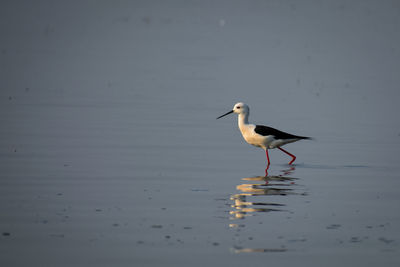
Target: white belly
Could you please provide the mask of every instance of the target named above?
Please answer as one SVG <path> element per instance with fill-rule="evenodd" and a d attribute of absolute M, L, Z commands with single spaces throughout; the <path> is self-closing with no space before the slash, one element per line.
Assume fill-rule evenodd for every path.
<path fill-rule="evenodd" d="M 244 138 L 246 142 L 257 147 L 261 147 L 261 148 L 265 149 L 269 148 L 269 144 L 274 140 L 272 136 L 262 136 L 254 132 L 255 125 L 248 125 L 247 127 L 243 127 L 240 129 L 243 137 Z"/>

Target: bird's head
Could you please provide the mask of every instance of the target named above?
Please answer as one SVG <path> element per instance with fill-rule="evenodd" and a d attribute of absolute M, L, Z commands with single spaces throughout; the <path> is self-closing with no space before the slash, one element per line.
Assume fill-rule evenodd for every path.
<path fill-rule="evenodd" d="M 232 110 L 218 117 L 217 119 L 221 118 L 227 115 L 232 113 L 241 114 L 248 114 L 249 112 L 249 107 L 245 104 L 241 102 L 239 102 L 235 104 Z"/>
<path fill-rule="evenodd" d="M 241 102 L 239 102 L 235 104 L 233 108 L 233 112 L 239 114 L 247 114 L 249 111 L 249 107 L 245 104 Z"/>

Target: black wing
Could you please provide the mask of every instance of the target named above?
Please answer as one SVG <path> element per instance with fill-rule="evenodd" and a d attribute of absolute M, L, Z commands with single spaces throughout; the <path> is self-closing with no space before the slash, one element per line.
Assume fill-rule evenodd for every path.
<path fill-rule="evenodd" d="M 309 137 L 299 136 L 294 135 L 275 129 L 271 127 L 260 125 L 256 125 L 255 130 L 256 133 L 262 135 L 262 136 L 266 136 L 271 135 L 275 137 L 275 139 L 310 139 Z"/>

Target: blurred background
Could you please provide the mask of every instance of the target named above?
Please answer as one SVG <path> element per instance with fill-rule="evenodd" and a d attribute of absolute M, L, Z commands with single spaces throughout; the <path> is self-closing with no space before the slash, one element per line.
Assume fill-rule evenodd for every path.
<path fill-rule="evenodd" d="M 250 104 L 252 113 L 250 120 L 291 132 L 321 138 L 337 138 L 347 142 L 363 139 L 367 142 L 398 140 L 400 132 L 398 121 L 399 47 L 399 4 L 395 1 L 307 1 L 294 1 L 117 1 L 112 3 L 108 1 L 3 1 L 1 11 L 1 92 L 2 146 L 21 146 L 22 140 L 34 145 L 41 136 L 35 136 L 35 131 L 57 131 L 64 134 L 77 128 L 85 128 L 88 135 L 94 136 L 115 126 L 132 137 L 131 144 L 156 145 L 165 145 L 178 135 L 180 143 L 191 143 L 197 127 L 210 129 L 195 138 L 197 142 L 209 143 L 209 138 L 220 138 L 228 133 L 213 123 L 213 118 L 228 110 L 239 100 Z M 58 133 L 51 139 L 46 138 L 47 145 L 59 146 L 68 145 L 68 138 L 59 138 Z M 161 124 L 166 127 L 161 131 L 147 129 Z M 175 132 L 177 123 L 189 127 Z"/>

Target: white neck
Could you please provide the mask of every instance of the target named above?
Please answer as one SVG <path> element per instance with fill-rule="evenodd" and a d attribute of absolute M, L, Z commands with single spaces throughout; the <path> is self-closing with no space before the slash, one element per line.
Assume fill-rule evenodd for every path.
<path fill-rule="evenodd" d="M 238 117 L 238 125 L 240 129 L 245 126 L 249 124 L 248 120 L 249 114 L 249 112 L 245 113 L 240 113 Z"/>

